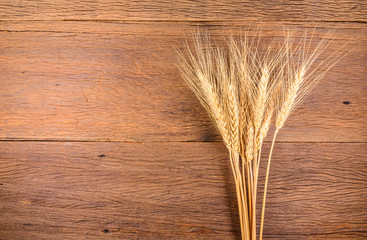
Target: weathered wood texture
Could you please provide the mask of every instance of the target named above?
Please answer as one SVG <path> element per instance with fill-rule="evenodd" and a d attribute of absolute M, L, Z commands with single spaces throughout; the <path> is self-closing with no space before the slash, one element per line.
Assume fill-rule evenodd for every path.
<path fill-rule="evenodd" d="M 1 39 L 0 79 L 3 84 L 0 87 L 0 139 L 46 139 L 84 141 L 106 140 L 113 141 L 214 141 L 219 139 L 209 119 L 198 102 L 179 75 L 176 65 L 176 58 L 173 47 L 182 47 L 185 33 L 191 34 L 191 29 L 204 24 L 181 23 L 171 23 L 61 22 L 11 22 L 2 22 L 0 35 Z M 290 118 L 284 130 L 279 137 L 279 141 L 293 141 L 312 142 L 316 141 L 363 142 L 367 140 L 367 95 L 366 69 L 367 53 L 367 32 L 363 24 L 351 23 L 321 23 L 316 30 L 315 39 L 321 38 L 330 29 L 335 29 L 335 40 L 327 51 L 334 51 L 346 42 L 350 41 L 346 48 L 353 50 L 325 76 L 325 80 L 314 90 L 309 99 Z M 222 38 L 221 33 L 231 31 L 236 34 L 249 23 L 234 23 L 219 22 L 205 25 L 218 41 Z M 284 35 L 282 24 L 264 23 L 262 27 L 263 38 Z M 299 35 L 304 33 L 305 28 L 315 28 L 313 23 L 286 24 Z"/>
<path fill-rule="evenodd" d="M 208 30 L 217 42 L 230 31 L 236 35 L 252 24 L 253 28 L 262 20 L 263 47 L 270 37 L 283 36 L 283 26 L 289 26 L 298 37 L 307 29 L 317 27 L 314 38 L 319 41 L 329 29 L 335 29 L 336 38 L 328 51 L 334 51 L 348 41 L 346 48 L 350 53 L 331 70 L 305 103 L 292 115 L 277 140 L 271 171 L 265 229 L 265 239 L 367 239 L 367 83 L 366 79 L 367 47 L 367 2 L 358 0 L 322 1 L 244 1 L 230 0 L 208 1 L 117 1 L 107 0 L 85 1 L 19 1 L 3 0 L 0 4 L 0 239 L 231 239 L 239 239 L 239 226 L 234 188 L 226 150 L 219 138 L 203 109 L 180 77 L 175 65 L 176 59 L 173 47 L 182 48 L 184 38 L 197 28 Z M 264 164 L 262 165 L 260 181 L 263 185 Z M 264 158 L 268 151 L 269 143 L 265 143 Z"/>
<path fill-rule="evenodd" d="M 138 0 L 126 1 L 100 0 L 94 1 L 88 0 L 78 1 L 74 0 L 70 1 L 65 0 L 51 1 L 46 0 L 38 1 L 29 0 L 23 1 L 4 0 L 0 2 L 0 19 L 39 19 L 43 20 L 58 19 L 72 19 L 95 20 L 100 19 L 129 20 L 195 20 L 242 19 L 253 20 L 257 19 L 264 20 L 293 20 L 297 21 L 301 20 L 322 21 L 366 21 L 367 9 L 367 5 L 365 1 L 355 0 L 346 0 L 306 1 L 299 0 L 293 1 L 285 1 L 281 0 L 269 1 L 265 0 L 257 1 L 248 0 L 244 1 L 234 0 L 221 0 L 195 1 L 181 0 L 177 1 L 163 0 L 156 1 L 152 0 Z"/>
<path fill-rule="evenodd" d="M 120 237 L 124 239 L 236 239 L 238 226 L 236 202 L 230 168 L 225 147 L 220 143 L 88 143 L 62 142 L 5 142 L 0 143 L 0 200 L 0 233 L 1 239 L 103 239 L 112 239 Z M 367 143 L 277 143 L 271 173 L 265 231 L 266 238 L 275 239 L 365 239 L 367 235 L 367 166 L 365 162 Z M 268 152 L 268 143 L 264 152 Z"/>

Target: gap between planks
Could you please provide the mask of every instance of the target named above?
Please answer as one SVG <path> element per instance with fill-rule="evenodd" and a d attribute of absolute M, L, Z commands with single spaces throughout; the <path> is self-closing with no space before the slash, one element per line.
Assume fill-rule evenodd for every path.
<path fill-rule="evenodd" d="M 194 141 L 196 140 L 190 141 L 191 140 L 183 141 L 176 141 L 178 140 L 172 141 L 137 141 L 115 140 L 89 140 L 73 139 L 67 140 L 69 139 L 0 139 L 0 142 L 76 142 L 74 143 L 83 142 L 101 142 L 122 143 L 140 144 L 145 143 L 222 143 L 222 141 Z M 306 144 L 313 143 L 317 144 L 330 143 L 334 144 L 335 143 L 340 144 L 344 143 L 353 144 L 360 144 L 367 143 L 366 141 L 286 141 L 278 140 L 280 141 L 276 141 L 276 143 L 283 143 L 302 144 Z M 263 142 L 267 143 L 271 143 L 270 139 Z"/>
<path fill-rule="evenodd" d="M 34 21 L 37 22 L 45 22 L 49 21 L 56 22 L 105 22 L 128 23 L 161 23 L 159 22 L 166 23 L 164 22 L 171 23 L 177 22 L 200 23 L 204 23 L 209 22 L 207 23 L 219 22 L 217 23 L 226 22 L 233 22 L 240 23 L 247 22 L 252 23 L 258 21 L 261 23 L 279 22 L 280 23 L 357 23 L 366 24 L 367 20 L 321 20 L 323 19 L 317 20 L 284 20 L 278 21 L 271 19 L 265 20 L 267 19 L 255 19 L 251 20 L 245 19 L 204 19 L 200 20 L 196 19 L 148 19 L 134 20 L 128 19 L 130 20 L 116 19 L 0 19 L 0 22 L 15 22 L 19 21 L 30 22 Z"/>

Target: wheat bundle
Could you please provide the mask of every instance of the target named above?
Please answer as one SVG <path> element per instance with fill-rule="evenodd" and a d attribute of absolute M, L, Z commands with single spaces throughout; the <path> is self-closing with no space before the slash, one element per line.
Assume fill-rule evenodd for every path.
<path fill-rule="evenodd" d="M 284 125 L 286 120 L 295 108 L 300 105 L 308 94 L 324 76 L 327 71 L 340 59 L 343 52 L 343 47 L 331 53 L 321 62 L 314 64 L 316 59 L 325 52 L 330 43 L 333 32 L 329 31 L 312 49 L 311 45 L 313 34 L 304 34 L 296 44 L 295 39 L 288 32 L 281 44 L 275 45 L 273 41 L 268 47 L 260 51 L 256 42 L 259 38 L 244 36 L 237 38 L 231 36 L 227 39 L 225 46 L 214 46 L 208 34 L 197 33 L 194 37 L 194 49 L 190 48 L 188 42 L 185 42 L 186 51 L 177 51 L 179 60 L 179 69 L 185 81 L 205 108 L 219 132 L 228 150 L 236 188 L 242 239 L 249 240 L 256 240 L 256 205 L 257 187 L 262 146 L 271 125 L 275 121 L 275 130 L 269 154 L 265 180 L 259 239 L 263 238 L 263 231 L 266 196 L 271 159 L 275 141 L 278 132 Z"/>

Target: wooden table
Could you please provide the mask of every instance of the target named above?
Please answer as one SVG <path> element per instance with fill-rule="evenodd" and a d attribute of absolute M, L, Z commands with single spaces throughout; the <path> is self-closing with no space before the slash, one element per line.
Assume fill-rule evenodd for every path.
<path fill-rule="evenodd" d="M 226 150 L 205 112 L 183 81 L 177 69 L 174 47 L 182 48 L 185 35 L 190 36 L 194 29 L 207 29 L 217 40 L 230 32 L 237 34 L 247 27 L 261 23 L 262 33 L 266 36 L 282 36 L 284 26 L 300 33 L 316 27 L 315 36 L 320 39 L 329 29 L 335 29 L 335 39 L 331 47 L 331 52 L 347 42 L 346 48 L 352 50 L 325 77 L 324 81 L 315 89 L 307 100 L 289 119 L 277 142 L 272 163 L 265 228 L 265 239 L 367 239 L 367 89 L 366 72 L 367 50 L 367 5 L 365 1 L 352 0 L 326 1 L 244 1 L 230 0 L 208 1 L 117 1 L 107 0 L 85 1 L 20 1 L 2 0 L 0 7 L 0 239 L 240 239 L 234 186 Z M 264 152 L 266 157 L 269 147 L 269 135 Z"/>

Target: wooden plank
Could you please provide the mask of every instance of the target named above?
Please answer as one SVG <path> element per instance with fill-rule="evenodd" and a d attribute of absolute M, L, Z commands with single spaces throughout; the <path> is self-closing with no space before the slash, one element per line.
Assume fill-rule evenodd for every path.
<path fill-rule="evenodd" d="M 3 142 L 0 146 L 0 239 L 7 239 L 107 239 L 115 238 L 132 239 L 238 239 L 238 228 L 236 201 L 226 148 L 220 143 L 124 143 L 26 142 Z M 365 239 L 367 235 L 367 166 L 365 162 L 367 151 L 367 143 L 277 143 L 272 164 L 267 207 L 265 233 L 268 239 Z M 262 161 L 260 185 L 262 185 L 266 161 Z M 263 152 L 267 154 L 269 147 L 267 143 Z"/>
<path fill-rule="evenodd" d="M 74 0 L 70 1 L 65 0 L 53 1 L 33 1 L 29 0 L 21 1 L 15 1 L 7 0 L 0 2 L 0 19 L 26 19 L 36 20 L 67 19 L 100 20 L 108 19 L 119 20 L 214 20 L 222 19 L 237 20 L 291 20 L 298 21 L 302 20 L 315 21 L 366 21 L 367 6 L 365 1 L 351 0 L 304 1 L 300 0 L 292 1 L 285 1 L 281 0 L 271 1 L 262 0 L 258 1 L 221 0 L 217 1 L 210 0 L 197 2 L 184 0 L 174 1 L 164 0 L 156 1 L 150 0 L 114 1 L 110 0 L 78 1 Z"/>
<path fill-rule="evenodd" d="M 39 139 L 97 141 L 215 141 L 220 140 L 207 115 L 178 73 L 174 47 L 183 48 L 184 33 L 188 34 L 198 25 L 189 23 L 137 23 L 45 22 L 3 22 L 0 33 L 1 45 L 0 66 L 2 73 L 0 77 L 0 139 Z M 350 40 L 348 48 L 353 48 L 348 56 L 342 59 L 339 64 L 326 75 L 326 79 L 317 87 L 310 97 L 290 118 L 279 138 L 280 141 L 301 141 L 312 142 L 316 141 L 365 142 L 367 138 L 367 96 L 366 68 L 367 52 L 366 29 L 363 24 L 349 23 L 322 23 L 316 31 L 315 38 L 319 38 L 330 29 L 335 29 L 336 39 L 330 48 L 331 52 Z M 236 35 L 250 23 L 237 23 L 219 22 L 209 26 L 205 25 L 216 40 L 222 39 L 222 34 L 231 31 Z M 283 35 L 283 25 L 274 23 L 263 23 L 262 28 L 263 38 Z M 305 29 L 315 27 L 313 23 L 286 24 L 298 34 L 304 33 Z"/>

